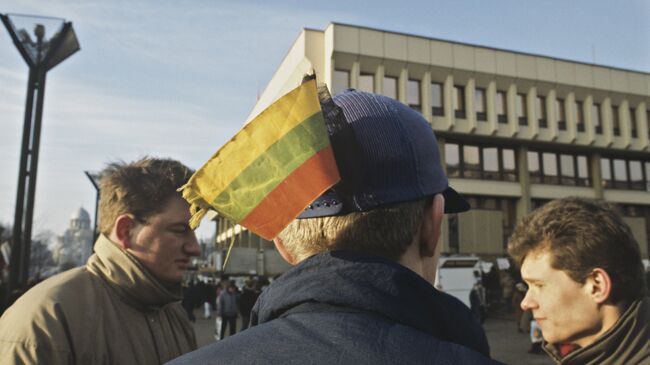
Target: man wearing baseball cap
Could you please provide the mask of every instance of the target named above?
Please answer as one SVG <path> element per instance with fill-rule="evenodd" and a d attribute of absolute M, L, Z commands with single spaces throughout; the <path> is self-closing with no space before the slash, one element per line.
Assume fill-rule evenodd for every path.
<path fill-rule="evenodd" d="M 274 240 L 279 253 L 294 267 L 271 284 L 260 296 L 251 314 L 251 328 L 177 359 L 173 364 L 289 364 L 325 363 L 330 364 L 484 364 L 497 363 L 489 358 L 489 349 L 484 332 L 471 313 L 460 301 L 433 288 L 436 266 L 441 248 L 439 242 L 443 214 L 469 210 L 467 202 L 449 186 L 441 164 L 437 143 L 431 127 L 421 115 L 399 102 L 383 96 L 352 90 L 333 97 L 334 102 L 342 111 L 356 139 L 356 146 L 336 155 L 343 180 L 313 203 Z"/>

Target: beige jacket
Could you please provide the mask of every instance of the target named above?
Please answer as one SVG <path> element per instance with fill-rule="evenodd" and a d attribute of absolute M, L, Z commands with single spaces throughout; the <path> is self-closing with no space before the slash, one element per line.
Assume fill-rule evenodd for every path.
<path fill-rule="evenodd" d="M 89 259 L 86 266 L 70 270 L 48 279 L 31 289 L 6 311 L 0 319 L 0 364 L 6 365 L 13 364 L 161 364 L 196 348 L 195 334 L 179 302 L 182 298 L 180 285 L 172 291 L 166 288 L 157 280 L 134 258 L 102 235 L 95 244 L 95 253 Z"/>
<path fill-rule="evenodd" d="M 554 346 L 544 342 L 544 348 L 557 364 L 564 365 L 646 365 L 650 364 L 650 297 L 645 297 L 644 299 L 635 301 L 631 304 L 614 326 L 590 345 L 576 350 L 561 358 Z"/>

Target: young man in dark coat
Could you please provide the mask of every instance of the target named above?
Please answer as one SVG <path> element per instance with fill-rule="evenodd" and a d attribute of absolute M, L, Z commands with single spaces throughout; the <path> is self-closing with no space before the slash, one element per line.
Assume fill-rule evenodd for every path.
<path fill-rule="evenodd" d="M 650 364 L 650 300 L 646 295 L 644 272 L 638 244 L 628 226 L 613 208 L 602 203 L 576 198 L 565 198 L 548 203 L 520 221 L 509 241 L 509 253 L 521 266 L 522 277 L 530 287 L 521 303 L 522 310 L 531 310 L 534 318 L 541 328 L 544 339 L 543 348 L 557 364 L 568 365 L 625 365 Z"/>
<path fill-rule="evenodd" d="M 442 167 L 436 139 L 430 126 L 422 115 L 396 100 L 382 96 L 351 90 L 333 97 L 348 122 L 358 145 L 358 150 L 349 149 L 342 158 L 355 161 L 351 170 L 339 167 L 343 180 L 313 203 L 274 240 L 279 253 L 294 267 L 276 280 L 261 294 L 252 312 L 251 327 L 245 331 L 180 358 L 175 364 L 493 364 L 484 332 L 470 311 L 458 300 L 433 288 L 438 258 L 441 250 L 439 240 L 444 212 L 463 212 L 470 207 L 449 185 Z"/>

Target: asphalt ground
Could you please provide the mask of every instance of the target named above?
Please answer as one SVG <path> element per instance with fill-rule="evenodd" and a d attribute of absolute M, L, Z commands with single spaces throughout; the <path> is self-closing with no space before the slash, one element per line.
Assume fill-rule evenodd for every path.
<path fill-rule="evenodd" d="M 545 354 L 529 354 L 530 344 L 529 335 L 526 333 L 521 333 L 517 332 L 515 321 L 513 316 L 506 313 L 491 313 L 483 325 L 491 348 L 491 354 L 493 358 L 507 364 L 516 365 L 554 365 L 553 361 Z M 203 310 L 198 308 L 195 312 L 196 321 L 194 323 L 194 327 L 197 337 L 198 346 L 202 347 L 215 342 L 214 334 L 215 324 L 215 316 L 213 311 L 211 318 L 207 319 L 203 318 Z M 241 317 L 238 320 L 238 329 L 241 329 Z"/>

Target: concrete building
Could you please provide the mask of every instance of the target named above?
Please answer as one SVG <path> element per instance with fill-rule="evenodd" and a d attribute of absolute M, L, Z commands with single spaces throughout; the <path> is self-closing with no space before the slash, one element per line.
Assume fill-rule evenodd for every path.
<path fill-rule="evenodd" d="M 451 185 L 468 197 L 474 209 L 467 213 L 446 217 L 442 240 L 447 253 L 472 253 L 487 257 L 504 256 L 507 238 L 520 217 L 551 199 L 568 196 L 579 196 L 606 200 L 617 204 L 638 241 L 644 258 L 648 257 L 650 228 L 650 74 L 641 72 L 492 48 L 342 24 L 331 23 L 325 30 L 303 29 L 280 65 L 251 113 L 251 119 L 278 98 L 298 85 L 303 75 L 314 69 L 318 81 L 327 83 L 333 95 L 349 87 L 383 94 L 398 100 L 421 112 L 431 125 L 437 135 Z M 259 239 L 222 221 L 216 241 L 222 243 L 234 234 L 245 244 Z"/>

